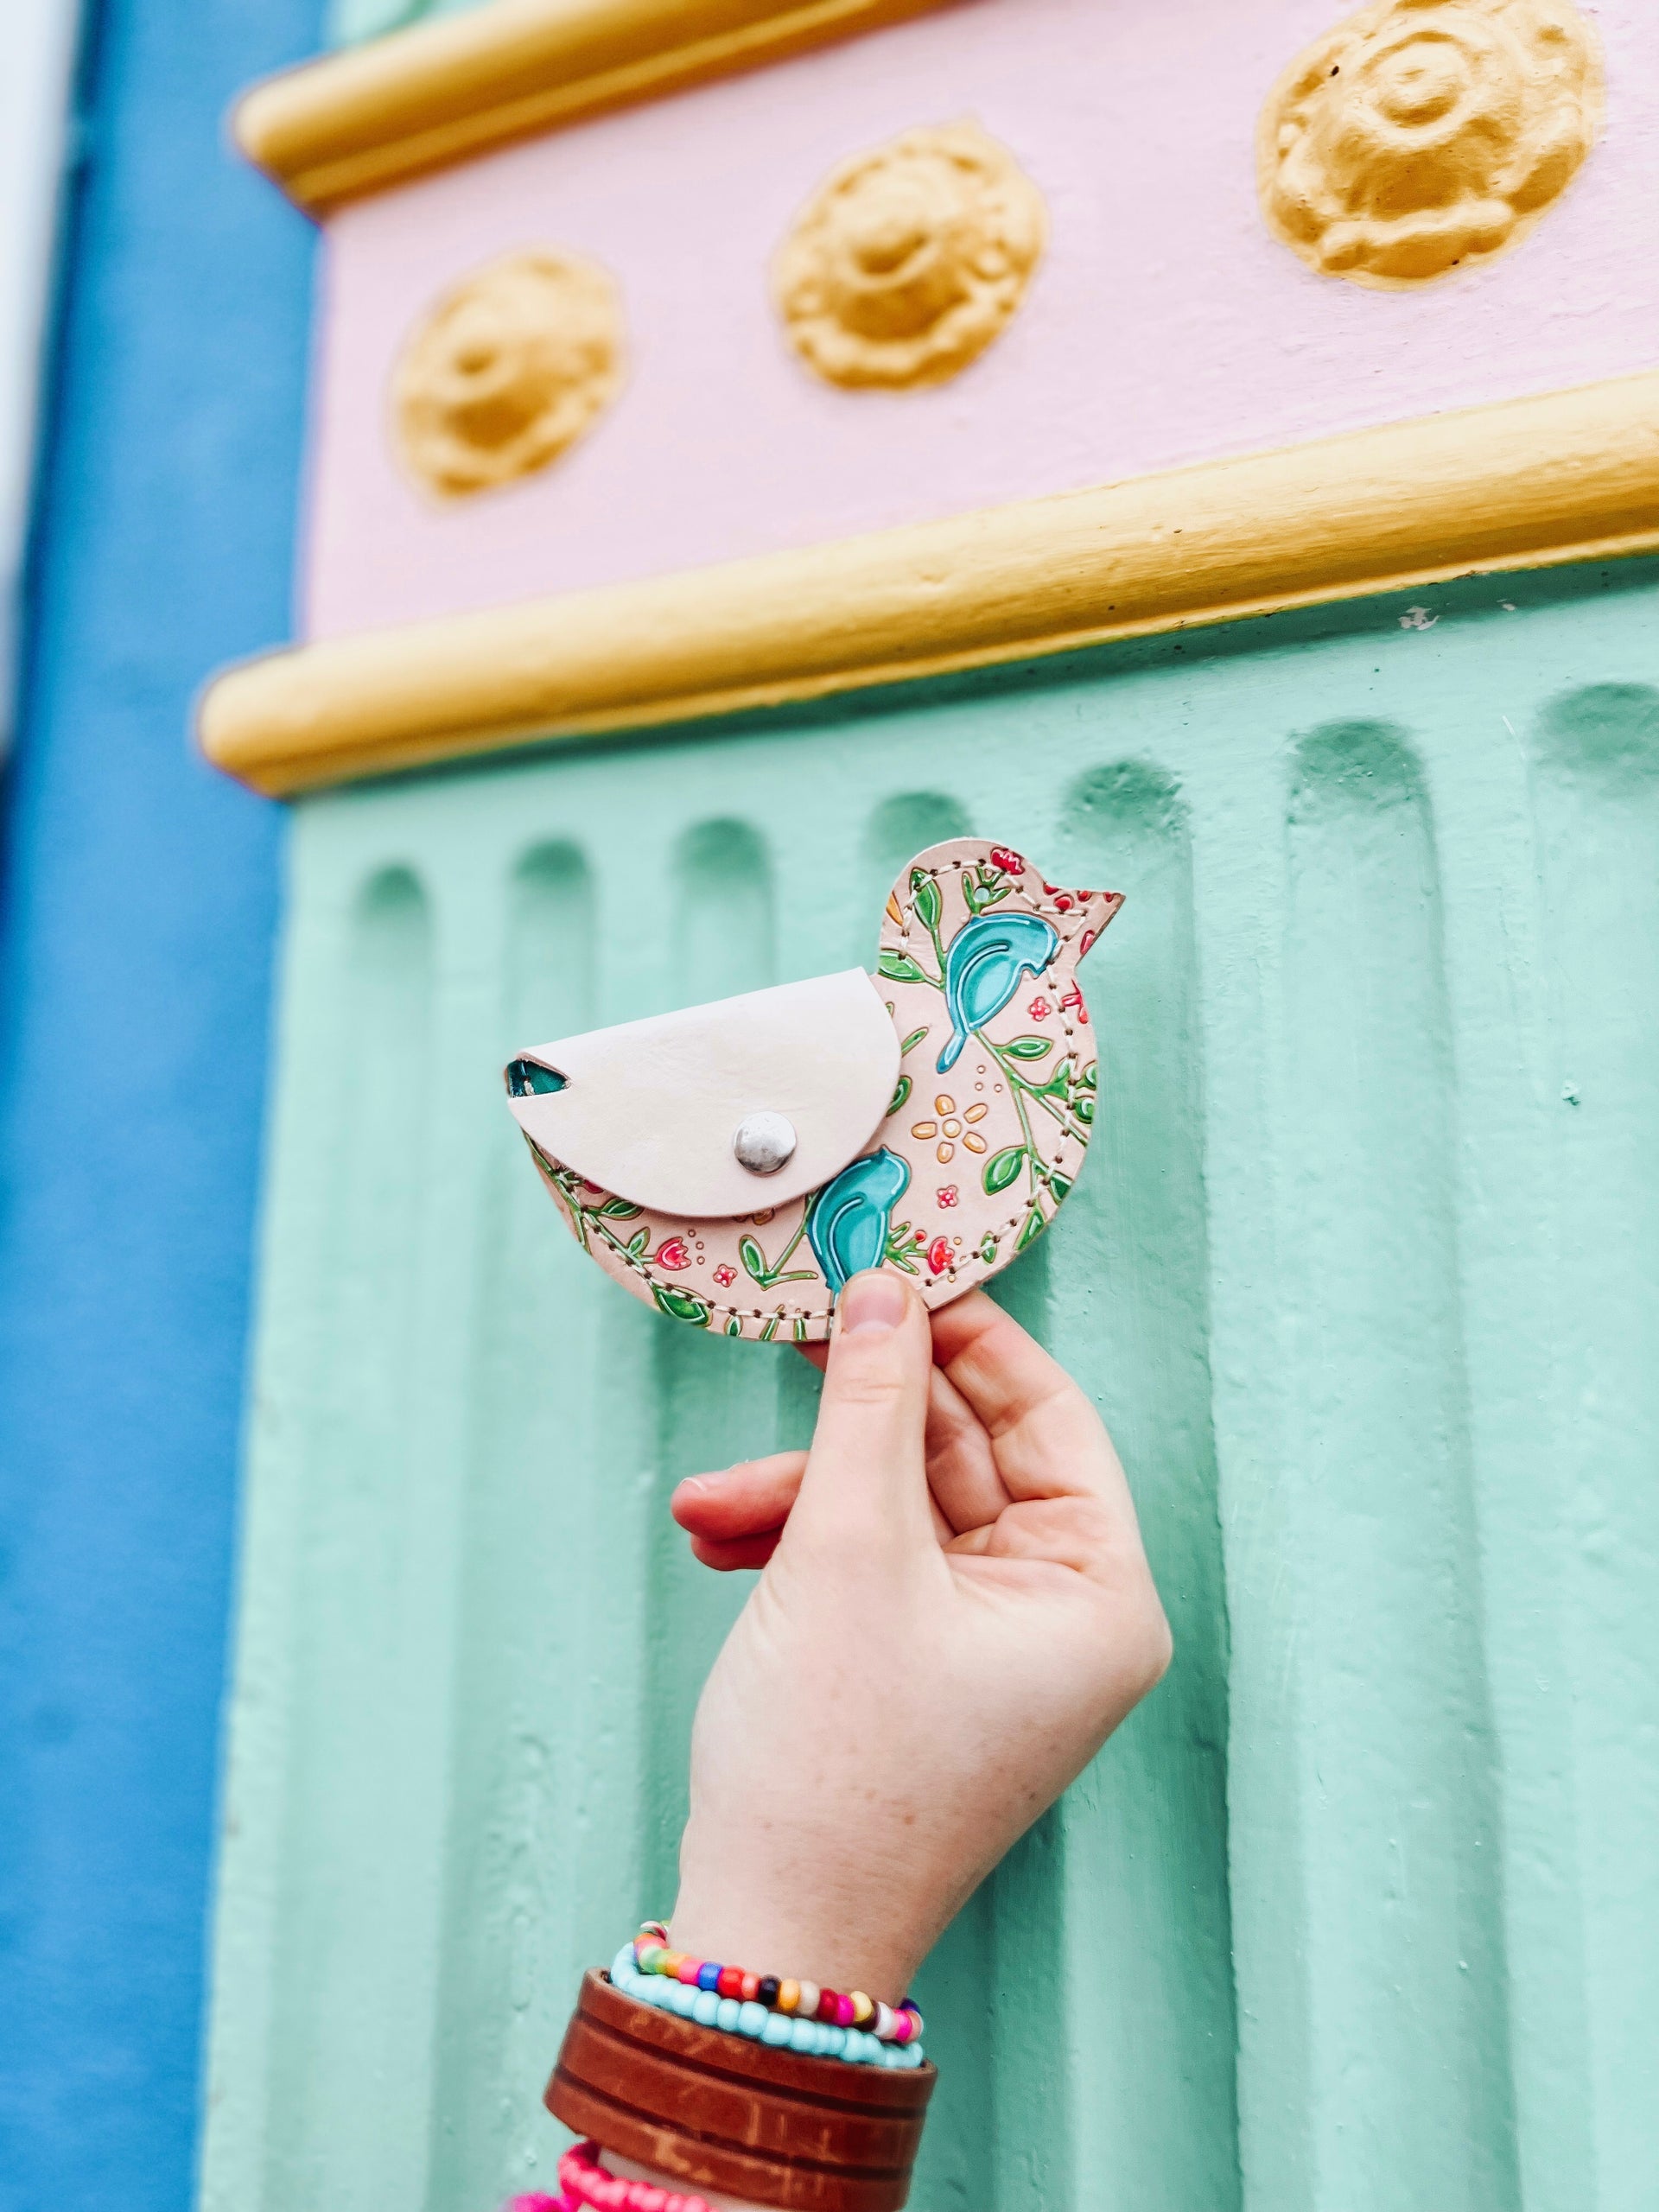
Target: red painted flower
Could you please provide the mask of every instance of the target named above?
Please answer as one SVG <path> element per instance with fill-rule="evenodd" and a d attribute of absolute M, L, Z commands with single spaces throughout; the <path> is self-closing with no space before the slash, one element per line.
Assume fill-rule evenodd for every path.
<path fill-rule="evenodd" d="M 1060 1003 L 1063 1011 L 1075 1011 L 1079 1024 L 1086 1026 L 1090 1020 L 1081 991 L 1075 988 L 1062 996 Z"/>
<path fill-rule="evenodd" d="M 1052 1011 L 1050 1001 L 1045 996 L 1039 995 L 1028 1004 L 1027 1014 L 1032 1020 L 1040 1021 L 1049 1018 Z"/>
<path fill-rule="evenodd" d="M 928 1249 L 927 1261 L 931 1274 L 937 1276 L 944 1273 L 950 1265 L 952 1258 L 952 1249 L 949 1240 L 942 1235 L 936 1238 Z"/>
<path fill-rule="evenodd" d="M 690 1254 L 683 1238 L 673 1236 L 664 1240 L 658 1249 L 654 1256 L 658 1264 L 668 1271 L 682 1271 L 690 1265 Z"/>
<path fill-rule="evenodd" d="M 728 1265 L 721 1264 L 714 1270 L 713 1281 L 721 1287 L 728 1287 L 735 1279 L 735 1270 Z"/>
<path fill-rule="evenodd" d="M 1022 856 L 1013 849 L 999 846 L 991 849 L 990 862 L 993 867 L 1007 874 L 1018 876 L 1025 872 L 1026 863 Z"/>
<path fill-rule="evenodd" d="M 941 1208 L 953 1208 L 958 1204 L 958 1187 L 953 1184 L 937 1188 L 936 1199 Z"/>

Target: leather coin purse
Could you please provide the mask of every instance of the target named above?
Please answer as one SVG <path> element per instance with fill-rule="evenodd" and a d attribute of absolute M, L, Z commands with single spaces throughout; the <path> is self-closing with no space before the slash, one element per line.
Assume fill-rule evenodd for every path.
<path fill-rule="evenodd" d="M 914 1276 L 928 1305 L 938 1306 L 986 1280 L 1040 1236 L 1075 1182 L 1095 1122 L 1097 1053 L 1076 969 L 1122 902 L 1118 894 L 1058 888 L 1011 848 L 963 839 L 930 848 L 905 868 L 887 905 L 876 975 L 853 969 L 524 1049 L 505 1068 L 508 1102 L 543 1179 L 582 1248 L 621 1285 L 676 1320 L 736 1337 L 806 1342 L 827 1338 L 836 1295 L 852 1273 L 884 1264 Z"/>

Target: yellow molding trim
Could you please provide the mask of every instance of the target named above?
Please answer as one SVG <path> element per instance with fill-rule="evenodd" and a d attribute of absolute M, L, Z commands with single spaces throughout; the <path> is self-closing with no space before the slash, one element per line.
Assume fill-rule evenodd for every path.
<path fill-rule="evenodd" d="M 493 0 L 467 13 L 419 25 L 274 76 L 247 91 L 233 110 L 232 131 L 241 149 L 302 207 L 319 215 L 343 202 L 543 131 L 927 11 L 945 0 Z"/>
<path fill-rule="evenodd" d="M 1659 372 L 1590 387 L 1492 405 L 824 545 L 281 651 L 219 675 L 200 709 L 200 743 L 210 760 L 257 790 L 276 795 L 552 738 L 626 731 L 1402 588 L 1466 575 L 1659 550 Z"/>

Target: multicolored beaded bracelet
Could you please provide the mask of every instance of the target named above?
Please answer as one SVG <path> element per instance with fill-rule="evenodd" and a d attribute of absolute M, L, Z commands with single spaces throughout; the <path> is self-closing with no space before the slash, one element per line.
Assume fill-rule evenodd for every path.
<path fill-rule="evenodd" d="M 920 2014 L 907 1999 L 893 2009 L 859 1991 L 843 1994 L 808 1981 L 757 1975 L 741 1968 L 696 1960 L 670 1948 L 668 1929 L 659 1921 L 645 1922 L 632 1946 L 636 1967 L 725 1998 L 758 2003 L 768 2011 L 841 2027 L 864 2030 L 882 2042 L 904 2045 L 919 2039 L 923 2024 Z"/>
<path fill-rule="evenodd" d="M 640 1974 L 658 1974 L 668 1980 L 747 2004 L 761 2004 L 768 2013 L 785 2013 L 799 2019 L 819 2019 L 830 2029 L 862 2029 L 883 2044 L 914 2044 L 923 2032 L 923 2018 L 906 1997 L 897 2007 L 868 1997 L 860 1987 L 843 1996 L 836 1988 L 818 1988 L 817 1982 L 791 1982 L 772 1974 L 750 1974 L 742 1967 L 722 1967 L 668 1948 L 668 1930 L 659 1920 L 646 1920 L 632 1942 L 632 1960 Z"/>
<path fill-rule="evenodd" d="M 680 2193 L 658 2185 L 613 2174 L 599 2163 L 599 2145 L 588 2140 L 563 2154 L 558 2169 L 560 2196 L 534 2194 L 515 2196 L 503 2209 L 503 2212 L 714 2212 L 707 2200 L 697 2195 Z"/>
<path fill-rule="evenodd" d="M 721 1995 L 716 1981 L 709 1986 L 639 1969 L 632 1942 L 620 1948 L 610 1967 L 611 1984 L 629 1997 L 708 2026 L 805 2056 L 828 2056 L 849 2063 L 907 2069 L 921 2066 L 925 2056 L 919 2040 L 883 2041 L 872 2032 L 816 2018 L 787 2015 L 762 2005 L 758 1999 Z M 922 2019 L 913 2008 L 906 2007 L 912 2038 L 919 2037 Z"/>

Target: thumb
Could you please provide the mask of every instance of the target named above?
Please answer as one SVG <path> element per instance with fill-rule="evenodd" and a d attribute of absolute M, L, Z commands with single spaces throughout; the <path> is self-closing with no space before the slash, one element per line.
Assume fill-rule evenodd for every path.
<path fill-rule="evenodd" d="M 925 1455 L 925 1437 L 932 1361 L 931 1332 L 925 1307 L 905 1276 L 878 1268 L 851 1276 L 838 1300 L 815 1434 L 798 1501 L 787 1529 L 811 1540 L 841 1537 L 859 1543 L 934 1544 Z"/>

